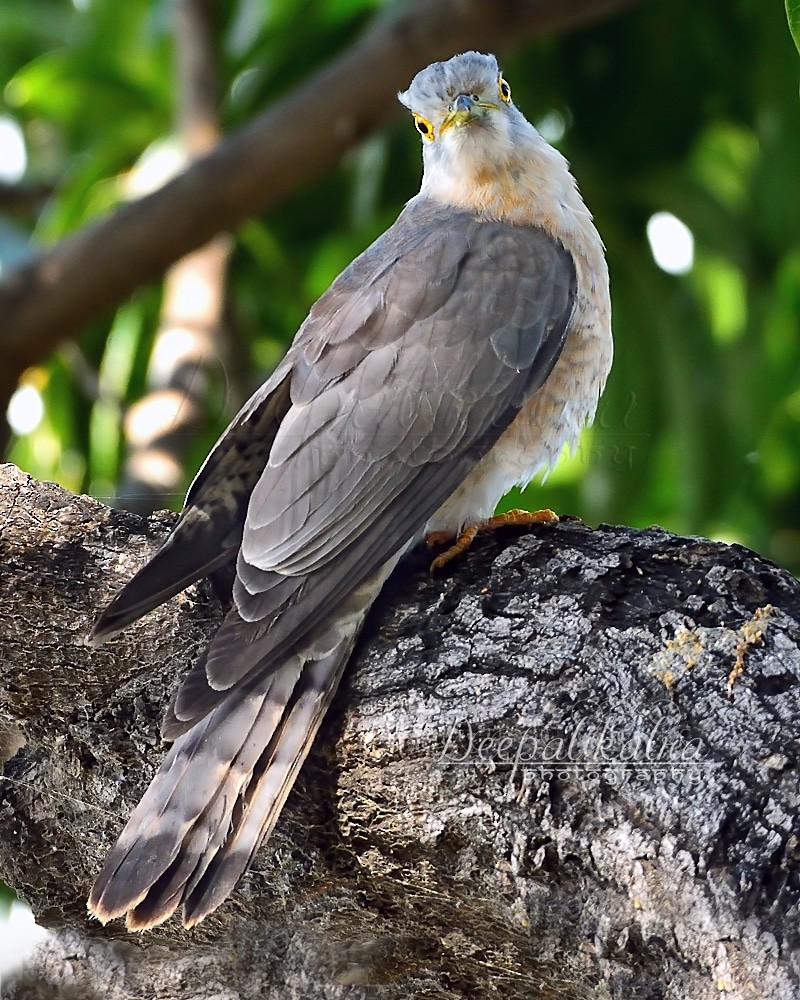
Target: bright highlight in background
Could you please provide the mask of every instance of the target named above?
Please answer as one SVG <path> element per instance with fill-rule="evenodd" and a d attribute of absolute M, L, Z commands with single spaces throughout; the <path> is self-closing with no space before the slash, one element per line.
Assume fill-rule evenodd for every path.
<path fill-rule="evenodd" d="M 49 936 L 48 932 L 36 924 L 29 908 L 16 900 L 12 905 L 6 922 L 0 918 L 0 939 L 2 943 L 0 950 L 0 977 L 9 974 L 24 963 L 25 959 L 29 957 L 38 944 L 46 940 Z"/>
<path fill-rule="evenodd" d="M 38 389 L 31 385 L 22 385 L 14 393 L 9 402 L 7 410 L 7 420 L 12 430 L 16 435 L 21 436 L 31 433 L 38 427 L 44 415 L 44 404 Z"/>
<path fill-rule="evenodd" d="M 23 133 L 17 122 L 11 118 L 5 117 L 0 117 L 0 181 L 12 184 L 17 183 L 24 175 L 27 164 L 27 155 Z"/>
<path fill-rule="evenodd" d="M 542 118 L 535 123 L 535 127 L 542 137 L 550 143 L 556 144 L 563 139 L 567 129 L 567 122 L 563 114 L 559 111 L 554 109 L 545 114 Z"/>
<path fill-rule="evenodd" d="M 691 270 L 694 260 L 694 238 L 690 230 L 680 219 L 668 212 L 657 212 L 648 220 L 646 230 L 651 252 L 656 263 L 662 270 L 670 274 L 685 274 Z"/>

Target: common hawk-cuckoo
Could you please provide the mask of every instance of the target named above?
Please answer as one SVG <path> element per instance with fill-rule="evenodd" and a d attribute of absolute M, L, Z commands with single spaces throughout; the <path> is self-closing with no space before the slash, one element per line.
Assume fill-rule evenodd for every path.
<path fill-rule="evenodd" d="M 550 467 L 593 417 L 612 359 L 608 278 L 603 246 L 565 161 L 520 113 L 494 56 L 468 52 L 422 70 L 400 96 L 422 136 L 424 171 L 420 192 L 409 201 L 395 223 L 336 279 L 311 310 L 284 359 L 224 432 L 191 485 L 179 522 L 159 552 L 117 595 L 94 626 L 94 641 L 106 639 L 204 575 L 235 565 L 232 607 L 212 642 L 184 679 L 165 718 L 162 734 L 174 744 L 110 854 L 90 893 L 89 910 L 103 921 L 126 914 L 129 928 L 157 925 L 181 906 L 185 925 L 193 925 L 225 900 L 274 825 L 339 681 L 367 610 L 403 552 L 428 533 L 457 534 L 489 517 L 504 492 Z"/>

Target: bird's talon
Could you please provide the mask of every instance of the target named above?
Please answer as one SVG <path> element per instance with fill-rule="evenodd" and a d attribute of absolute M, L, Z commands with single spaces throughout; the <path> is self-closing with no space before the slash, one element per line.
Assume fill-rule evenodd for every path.
<path fill-rule="evenodd" d="M 505 513 L 491 517 L 481 524 L 480 530 L 487 533 L 503 527 L 529 525 L 547 523 L 556 523 L 561 519 L 552 509 L 544 509 L 536 511 L 527 511 L 519 509 L 513 509 Z"/>
<path fill-rule="evenodd" d="M 468 526 L 457 537 L 450 533 L 443 531 L 432 532 L 426 535 L 426 543 L 429 549 L 455 539 L 449 547 L 432 561 L 429 568 L 429 573 L 435 573 L 467 550 L 478 533 L 490 533 L 499 528 L 558 522 L 560 519 L 554 511 L 547 509 L 536 511 L 526 511 L 519 509 L 514 509 L 503 514 L 493 516 L 481 522 Z"/>
<path fill-rule="evenodd" d="M 433 560 L 429 568 L 429 573 L 435 573 L 468 549 L 476 536 L 480 527 L 477 523 L 467 527 L 460 533 L 452 545 Z"/>

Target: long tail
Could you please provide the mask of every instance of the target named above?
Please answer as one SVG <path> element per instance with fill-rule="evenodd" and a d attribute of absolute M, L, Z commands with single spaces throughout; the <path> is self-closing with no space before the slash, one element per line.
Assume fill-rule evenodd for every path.
<path fill-rule="evenodd" d="M 128 928 L 142 930 L 163 922 L 181 905 L 184 925 L 192 926 L 216 908 L 230 893 L 265 838 L 271 831 L 335 692 L 356 638 L 357 630 L 319 660 L 305 660 L 298 654 L 252 678 L 174 743 L 107 860 L 92 889 L 88 904 L 90 912 L 103 922 L 125 914 Z"/>

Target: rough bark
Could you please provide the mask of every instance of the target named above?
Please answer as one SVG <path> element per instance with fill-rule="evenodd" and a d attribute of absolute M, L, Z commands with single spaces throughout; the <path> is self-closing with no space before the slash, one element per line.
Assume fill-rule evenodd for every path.
<path fill-rule="evenodd" d="M 799 853 L 795 825 L 800 701 L 800 586 L 791 576 L 746 549 L 695 538 L 573 521 L 481 539 L 451 573 L 429 577 L 421 554 L 399 568 L 376 607 L 337 702 L 275 834 L 231 900 L 193 933 L 171 923 L 140 938 L 87 922 L 83 900 L 103 855 L 162 756 L 158 722 L 168 692 L 218 622 L 221 610 L 205 584 L 170 603 L 97 652 L 83 644 L 97 606 L 153 551 L 173 520 L 167 513 L 144 519 L 37 482 L 7 465 L 0 479 L 2 631 L 0 635 L 0 714 L 26 736 L 0 782 L 0 874 L 25 898 L 54 937 L 3 997 L 204 998 L 296 997 L 712 998 L 790 998 L 798 995 Z"/>

